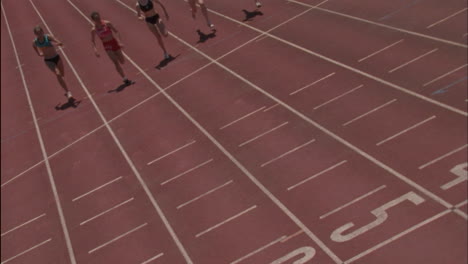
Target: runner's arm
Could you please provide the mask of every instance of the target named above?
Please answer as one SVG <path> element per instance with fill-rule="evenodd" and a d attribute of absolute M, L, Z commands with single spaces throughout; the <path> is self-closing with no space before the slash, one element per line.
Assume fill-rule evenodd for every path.
<path fill-rule="evenodd" d="M 165 7 L 160 0 L 156 0 L 155 2 L 159 4 L 163 10 L 165 14 L 167 20 L 169 20 L 169 15 Z"/>
<path fill-rule="evenodd" d="M 93 27 L 91 31 L 91 40 L 94 52 L 95 52 L 95 55 L 99 57 L 99 53 L 98 52 L 95 41 L 95 28 Z"/>
<path fill-rule="evenodd" d="M 55 43 L 59 46 L 63 46 L 63 43 L 55 37 L 51 35 L 49 35 L 49 37 L 50 41 Z"/>
<path fill-rule="evenodd" d="M 33 48 L 37 54 L 37 55 L 42 57 L 43 55 L 43 53 L 41 53 L 35 44 L 35 42 L 34 40 L 32 44 Z"/>

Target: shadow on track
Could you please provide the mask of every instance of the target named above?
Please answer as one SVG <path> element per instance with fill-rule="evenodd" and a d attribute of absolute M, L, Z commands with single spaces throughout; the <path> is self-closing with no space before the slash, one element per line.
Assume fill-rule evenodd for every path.
<path fill-rule="evenodd" d="M 203 43 L 207 41 L 208 39 L 215 38 L 216 36 L 216 28 L 215 30 L 214 28 L 210 34 L 206 34 L 202 32 L 202 31 L 198 29 L 197 32 L 199 36 L 199 40 L 198 40 L 197 44 L 199 43 Z"/>
<path fill-rule="evenodd" d="M 243 11 L 245 15 L 245 20 L 244 18 L 243 22 L 250 21 L 257 16 L 263 16 L 263 13 L 260 11 L 256 10 L 251 12 L 252 11 L 248 11 L 244 9 L 241 11 Z"/>
<path fill-rule="evenodd" d="M 60 111 L 66 110 L 67 109 L 71 107 L 76 109 L 81 102 L 82 101 L 77 101 L 74 99 L 70 100 L 69 100 L 65 103 L 64 104 L 60 103 L 55 106 L 55 110 Z"/>
<path fill-rule="evenodd" d="M 160 62 L 157 66 L 154 67 L 159 70 L 160 70 L 165 67 L 171 62 L 175 60 L 176 58 L 180 56 L 180 54 L 179 54 L 174 57 L 172 55 L 168 55 L 171 56 L 167 59 L 164 59 L 161 61 Z"/>
<path fill-rule="evenodd" d="M 136 83 L 133 81 L 132 80 L 130 84 L 125 84 L 125 83 L 120 85 L 116 88 L 108 91 L 108 93 L 112 93 L 114 92 L 118 93 L 122 91 L 129 86 L 133 85 L 134 84 Z"/>

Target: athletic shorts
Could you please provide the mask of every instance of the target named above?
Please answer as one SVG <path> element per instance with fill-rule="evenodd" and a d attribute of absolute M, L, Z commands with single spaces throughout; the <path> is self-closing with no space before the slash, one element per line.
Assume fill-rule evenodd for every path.
<path fill-rule="evenodd" d="M 112 39 L 112 40 L 105 42 L 103 42 L 104 49 L 107 51 L 119 51 L 121 48 L 119 44 L 116 39 Z"/>
<path fill-rule="evenodd" d="M 44 59 L 45 62 L 48 67 L 52 70 L 54 70 L 56 66 L 60 60 L 60 57 L 57 53 L 57 55 L 51 58 Z"/>
<path fill-rule="evenodd" d="M 148 23 L 152 24 L 156 24 L 158 23 L 160 18 L 159 14 L 157 14 L 155 15 L 150 17 L 146 17 L 145 20 Z"/>

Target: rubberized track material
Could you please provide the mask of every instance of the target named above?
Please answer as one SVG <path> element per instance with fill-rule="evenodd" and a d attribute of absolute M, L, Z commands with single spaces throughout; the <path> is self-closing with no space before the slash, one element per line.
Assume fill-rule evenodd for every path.
<path fill-rule="evenodd" d="M 467 51 L 466 2 L 457 0 L 440 3 L 434 0 L 409 1 L 331 0 L 265 0 L 263 8 L 255 11 L 252 1 L 207 1 L 216 32 L 211 35 L 200 16 L 194 22 L 184 0 L 164 1 L 171 17 L 166 23 L 171 35 L 164 41 L 174 60 L 162 61 L 162 53 L 152 33 L 135 17 L 134 0 L 2 0 L 1 66 L 2 74 L 1 263 L 126 263 L 278 264 L 283 263 L 443 263 L 466 264 L 467 232 Z M 95 58 L 90 44 L 90 12 L 98 11 L 115 25 L 123 37 L 126 74 L 137 83 L 123 88 L 114 67 L 101 49 L 101 58 Z M 80 104 L 75 108 L 55 109 L 64 99 L 54 77 L 31 49 L 32 28 L 38 24 L 66 44 L 59 51 L 65 65 L 65 79 Z"/>

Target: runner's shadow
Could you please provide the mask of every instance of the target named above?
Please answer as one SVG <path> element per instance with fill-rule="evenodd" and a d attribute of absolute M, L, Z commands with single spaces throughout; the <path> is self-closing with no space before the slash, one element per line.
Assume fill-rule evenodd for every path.
<path fill-rule="evenodd" d="M 120 85 L 116 88 L 108 91 L 108 93 L 112 93 L 114 92 L 118 93 L 122 91 L 127 88 L 127 87 L 132 85 L 136 83 L 133 81 L 132 80 L 130 84 L 125 84 L 125 83 Z"/>
<path fill-rule="evenodd" d="M 161 61 L 160 62 L 157 66 L 154 67 L 159 70 L 160 70 L 165 67 L 171 62 L 176 59 L 176 58 L 180 56 L 180 54 L 179 54 L 174 57 L 172 55 L 168 55 L 171 56 L 167 59 L 164 59 Z"/>
<path fill-rule="evenodd" d="M 206 34 L 202 32 L 202 31 L 198 29 L 197 32 L 199 36 L 199 42 L 198 40 L 197 44 L 199 43 L 203 43 L 207 41 L 208 39 L 215 38 L 216 36 L 216 29 L 212 30 L 213 31 L 209 34 Z"/>
<path fill-rule="evenodd" d="M 260 11 L 256 10 L 251 12 L 244 9 L 241 11 L 243 11 L 245 15 L 245 20 L 244 18 L 243 22 L 248 21 L 250 21 L 257 16 L 263 16 L 263 13 Z"/>
<path fill-rule="evenodd" d="M 60 103 L 55 106 L 56 111 L 62 111 L 67 109 L 71 107 L 76 109 L 81 102 L 81 101 L 72 100 L 65 103 L 64 104 Z"/>

